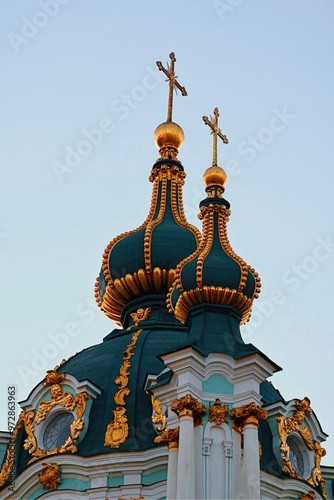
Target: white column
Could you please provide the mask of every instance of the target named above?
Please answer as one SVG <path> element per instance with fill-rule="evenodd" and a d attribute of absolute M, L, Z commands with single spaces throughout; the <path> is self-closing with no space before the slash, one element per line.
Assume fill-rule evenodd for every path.
<path fill-rule="evenodd" d="M 193 417 L 189 415 L 180 414 L 179 437 L 179 451 L 178 458 L 177 481 L 177 500 L 194 500 L 195 496 L 195 456 L 194 433 Z"/>
<path fill-rule="evenodd" d="M 258 431 L 258 422 L 257 418 L 252 416 L 245 420 L 244 429 L 244 453 L 242 471 L 245 498 L 260 499 L 260 459 L 259 454 Z"/>
<path fill-rule="evenodd" d="M 239 499 L 256 500 L 260 499 L 260 461 L 258 435 L 258 427 L 259 421 L 267 419 L 267 411 L 263 409 L 254 402 L 239 407 L 233 408 L 230 413 L 233 423 L 234 428 L 243 436 L 243 457 L 241 461 L 241 489 Z M 238 472 L 236 469 L 234 473 Z"/>
<path fill-rule="evenodd" d="M 175 400 L 171 404 L 171 408 L 177 415 L 179 419 L 179 447 L 177 473 L 177 500 L 195 500 L 195 435 L 194 422 L 201 420 L 206 411 L 205 406 L 190 394 L 187 395 Z M 196 450 L 201 451 L 197 445 Z"/>
<path fill-rule="evenodd" d="M 178 447 L 169 447 L 168 469 L 167 476 L 167 500 L 176 500 L 177 496 L 177 479 L 178 457 Z"/>
<path fill-rule="evenodd" d="M 167 444 L 169 453 L 168 456 L 167 481 L 167 500 L 176 500 L 177 496 L 177 480 L 178 458 L 179 427 L 175 427 L 177 428 L 166 429 L 158 436 L 154 439 L 156 443 L 162 443 Z"/>
<path fill-rule="evenodd" d="M 202 419 L 200 419 L 195 422 L 194 436 L 195 442 L 195 500 L 203 500 L 204 496 L 204 469 L 203 465 L 202 444 L 202 436 L 203 430 Z"/>

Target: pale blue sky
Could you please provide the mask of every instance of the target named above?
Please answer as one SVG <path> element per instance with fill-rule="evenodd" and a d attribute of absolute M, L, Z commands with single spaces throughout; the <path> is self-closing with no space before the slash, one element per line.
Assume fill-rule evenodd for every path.
<path fill-rule="evenodd" d="M 246 341 L 253 343 L 284 369 L 272 379 L 286 399 L 309 397 L 325 433 L 333 434 L 324 446 L 329 451 L 323 463 L 334 464 L 333 401 L 333 328 L 332 324 L 334 259 L 333 200 L 333 115 L 334 3 L 330 0 L 288 0 L 154 1 L 128 2 L 81 0 L 0 0 L 1 52 L 1 80 L 0 162 L 2 166 L 0 232 L 1 307 L 0 330 L 3 338 L 0 395 L 3 409 L 0 418 L 0 429 L 6 429 L 6 387 L 14 382 L 18 388 L 18 401 L 26 398 L 33 387 L 44 377 L 45 371 L 77 351 L 100 341 L 115 326 L 95 307 L 93 289 L 105 245 L 118 233 L 138 227 L 148 213 L 152 185 L 146 180 L 157 155 L 153 140 L 154 128 L 166 118 L 167 86 L 154 61 L 166 63 L 171 50 L 177 55 L 176 72 L 189 97 L 175 97 L 174 119 L 184 128 L 186 139 L 179 155 L 187 173 L 184 196 L 188 219 L 197 225 L 198 202 L 204 197 L 202 174 L 211 162 L 211 137 L 201 118 L 219 107 L 221 128 L 231 143 L 219 146 L 219 163 L 230 174 L 225 197 L 231 202 L 230 239 L 233 249 L 260 272 L 264 290 L 254 308 L 253 320 L 242 330 Z M 66 155 L 78 148 L 82 153 L 66 165 Z M 91 137 L 90 132 L 100 126 L 104 132 Z M 87 149 L 87 134 L 96 143 Z"/>

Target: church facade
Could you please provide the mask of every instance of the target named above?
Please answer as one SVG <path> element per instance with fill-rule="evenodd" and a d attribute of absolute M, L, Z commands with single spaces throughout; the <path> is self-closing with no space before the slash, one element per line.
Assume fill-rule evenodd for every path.
<path fill-rule="evenodd" d="M 95 286 L 95 296 L 100 309 L 118 325 L 101 343 L 87 348 L 47 372 L 44 378 L 21 404 L 21 412 L 12 433 L 0 432 L 0 448 L 3 458 L 0 474 L 0 498 L 5 499 L 63 499 L 130 500 L 239 499 L 330 500 L 334 498 L 334 468 L 321 465 L 325 450 L 323 444 L 326 438 L 308 397 L 287 401 L 268 379 L 281 368 L 253 345 L 244 343 L 239 327 L 250 319 L 253 301 L 259 297 L 261 286 L 259 274 L 232 250 L 226 228 L 230 215 L 230 204 L 224 197 L 226 174 L 217 161 L 217 141 L 229 142 L 218 126 L 218 108 L 214 110 L 213 117 L 202 117 L 213 134 L 213 161 L 203 176 L 206 194 L 199 208 L 202 231 L 189 224 L 184 214 L 182 192 L 185 179 L 184 169 L 177 155 L 184 139 L 183 129 L 172 120 L 173 91 L 176 86 L 186 96 L 186 90 L 177 82 L 174 71 L 175 56 L 172 52 L 168 69 L 157 63 L 169 80 L 168 119 L 156 128 L 154 138 L 159 154 L 148 178 L 153 186 L 149 213 L 142 225 L 111 240 L 104 251 L 101 270 Z"/>

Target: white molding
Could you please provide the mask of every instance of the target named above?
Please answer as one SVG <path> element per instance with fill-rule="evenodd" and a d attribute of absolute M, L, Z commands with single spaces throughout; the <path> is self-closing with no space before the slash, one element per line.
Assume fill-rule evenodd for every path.
<path fill-rule="evenodd" d="M 67 373 L 65 379 L 60 382 L 59 385 L 67 385 L 72 388 L 75 394 L 82 392 L 86 392 L 92 399 L 96 399 L 96 397 L 102 393 L 102 390 L 88 380 L 79 381 L 73 376 Z M 47 394 L 50 389 L 49 386 L 45 387 L 41 381 L 34 389 L 26 400 L 19 402 L 21 408 L 27 412 L 36 410 L 42 398 Z"/>
<path fill-rule="evenodd" d="M 15 492 L 16 498 L 27 498 L 31 492 L 35 490 L 40 486 L 38 480 L 38 474 L 42 468 L 42 464 L 55 462 L 62 467 L 62 478 L 75 478 L 87 481 L 89 479 L 94 482 L 96 478 L 107 483 L 108 477 L 114 474 L 124 475 L 124 486 L 117 488 L 98 487 L 94 494 L 98 491 L 108 491 L 108 498 L 117 499 L 123 495 L 132 496 L 125 492 L 127 488 L 132 487 L 136 489 L 135 496 L 138 496 L 138 488 L 141 488 L 145 498 L 158 498 L 154 495 L 164 496 L 166 491 L 166 481 L 162 481 L 156 485 L 148 486 L 141 486 L 141 473 L 144 471 L 148 474 L 158 469 L 167 468 L 168 460 L 168 452 L 167 447 L 161 446 L 139 452 L 129 452 L 111 453 L 89 457 L 82 457 L 75 454 L 61 454 L 48 456 L 29 465 L 15 480 Z M 13 493 L 7 489 L 1 490 L 1 499 L 8 499 L 13 498 Z M 89 494 L 83 492 L 78 494 L 78 498 L 85 496 L 89 498 L 104 498 L 106 497 L 92 496 L 92 488 Z M 140 479 L 138 484 L 125 484 L 136 477 Z M 72 494 L 72 490 L 57 490 L 59 494 L 63 494 L 67 491 Z"/>
<path fill-rule="evenodd" d="M 315 498 L 318 500 L 322 500 L 323 497 L 307 482 L 291 478 L 284 478 L 276 476 L 265 471 L 261 470 L 260 472 L 261 488 L 261 499 L 277 499 L 284 500 L 287 498 L 299 498 L 301 494 L 305 494 L 312 490 L 315 494 Z"/>

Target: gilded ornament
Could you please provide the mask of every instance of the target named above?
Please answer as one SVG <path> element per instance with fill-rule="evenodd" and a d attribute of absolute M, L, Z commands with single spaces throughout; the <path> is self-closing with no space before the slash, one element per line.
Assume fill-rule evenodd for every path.
<path fill-rule="evenodd" d="M 209 404 L 209 422 L 215 423 L 217 425 L 221 425 L 222 423 L 226 423 L 228 420 L 228 412 L 229 408 L 226 404 L 223 406 L 219 398 L 216 398 L 215 402 L 213 405 Z"/>
<path fill-rule="evenodd" d="M 43 488 L 44 489 L 52 490 L 52 491 L 56 490 L 57 486 L 61 482 L 59 465 L 55 463 L 48 464 L 44 462 L 42 470 L 38 475 L 39 481 Z"/>
<path fill-rule="evenodd" d="M 66 374 L 64 373 L 57 373 L 57 371 L 53 370 L 49 370 L 48 369 L 47 374 L 42 382 L 44 386 L 52 386 L 52 385 L 61 383 L 66 377 Z"/>
<path fill-rule="evenodd" d="M 152 421 L 156 426 L 157 431 L 160 432 L 164 431 L 166 428 L 166 416 L 163 412 L 162 410 L 163 406 L 162 402 L 152 394 L 151 395 L 151 402 L 153 411 L 152 418 L 151 416 Z"/>
<path fill-rule="evenodd" d="M 190 416 L 196 421 L 200 421 L 205 414 L 206 410 L 205 406 L 190 394 L 175 400 L 171 404 L 171 408 L 177 415 L 180 419 L 184 416 Z"/>
<path fill-rule="evenodd" d="M 230 413 L 230 416 L 233 421 L 233 428 L 239 432 L 243 432 L 244 427 L 249 424 L 253 425 L 258 426 L 259 421 L 263 421 L 267 419 L 268 412 L 260 407 L 255 403 L 253 402 L 239 407 L 233 408 Z"/>
<path fill-rule="evenodd" d="M 190 230 L 195 236 L 197 244 L 200 240 L 200 233 L 198 229 L 187 222 L 184 212 L 182 196 L 182 188 L 186 174 L 178 166 L 162 165 L 158 168 L 153 167 L 149 180 L 154 183 L 150 210 L 147 218 L 144 223 L 135 230 L 119 235 L 109 243 L 103 254 L 102 267 L 107 286 L 102 301 L 99 294 L 99 279 L 97 278 L 95 285 L 95 296 L 98 304 L 108 317 L 119 323 L 122 308 L 132 299 L 140 296 L 144 293 L 168 292 L 174 281 L 175 275 L 175 269 L 162 269 L 158 267 L 152 268 L 152 262 L 151 247 L 153 230 L 156 225 L 161 223 L 165 214 L 167 202 L 167 183 L 170 182 L 169 191 L 171 208 L 174 219 L 180 226 Z M 122 239 L 145 228 L 144 243 L 144 256 L 145 268 L 117 279 L 112 278 L 109 268 L 109 261 L 114 247 Z M 157 219 L 153 219 L 158 209 Z M 161 184 L 161 193 L 159 188 Z"/>
<path fill-rule="evenodd" d="M 154 133 L 154 141 L 159 150 L 160 156 L 159 161 L 162 159 L 172 160 L 176 161 L 180 163 L 177 157 L 178 152 L 182 145 L 184 141 L 184 133 L 182 128 L 177 124 L 171 121 L 166 121 L 168 122 L 161 123 L 156 129 Z"/>
<path fill-rule="evenodd" d="M 15 449 L 17 437 L 20 430 L 24 424 L 24 412 L 21 412 L 19 416 L 18 420 L 12 434 L 6 453 L 6 457 L 3 463 L 2 467 L 0 471 L 0 487 L 2 487 L 9 479 L 14 468 L 15 460 Z"/>
<path fill-rule="evenodd" d="M 174 88 L 180 90 L 182 96 L 187 96 L 186 89 L 180 85 L 176 79 L 177 78 L 174 71 L 174 63 L 177 61 L 173 52 L 169 55 L 171 63 L 166 70 L 160 61 L 156 63 L 159 69 L 164 72 L 167 77 L 167 81 L 169 81 L 169 92 L 168 105 L 167 120 L 156 128 L 154 135 L 154 141 L 159 150 L 162 159 L 172 159 L 178 161 L 176 158 L 179 150 L 183 143 L 184 139 L 184 133 L 181 127 L 172 121 L 173 101 L 173 96 Z"/>
<path fill-rule="evenodd" d="M 280 448 L 283 464 L 282 471 L 293 477 L 303 479 L 294 468 L 290 459 L 290 448 L 287 442 L 287 437 L 292 433 L 298 433 L 302 438 L 305 444 L 309 450 L 314 451 L 315 463 L 310 477 L 305 479 L 315 487 L 320 485 L 323 497 L 327 499 L 328 497 L 325 490 L 325 481 L 322 474 L 320 464 L 322 457 L 326 455 L 325 449 L 321 447 L 320 443 L 313 441 L 310 430 L 307 426 L 302 427 L 306 414 L 312 414 L 311 402 L 309 398 L 306 397 L 302 400 L 296 400 L 296 409 L 293 414 L 293 415 L 287 418 L 283 416 L 277 417 L 278 427 L 278 431 L 280 439 Z"/>
<path fill-rule="evenodd" d="M 138 497 L 133 497 L 127 498 L 123 497 L 119 497 L 118 500 L 144 500 L 144 497 L 140 496 Z"/>
<path fill-rule="evenodd" d="M 182 96 L 187 96 L 186 89 L 180 85 L 176 79 L 177 77 L 175 74 L 174 67 L 176 60 L 174 52 L 169 54 L 170 60 L 170 66 L 167 65 L 168 70 L 164 68 L 160 60 L 156 62 L 159 70 L 163 71 L 166 76 L 169 82 L 169 94 L 168 105 L 167 122 L 172 122 L 173 98 L 173 92 L 175 87 L 180 91 Z"/>
<path fill-rule="evenodd" d="M 306 494 L 304 494 L 300 496 L 300 500 L 315 500 L 316 498 L 315 493 L 312 491 L 310 491 Z"/>
<path fill-rule="evenodd" d="M 50 389 L 51 401 L 41 401 L 36 411 L 21 412 L 22 418 L 24 423 L 25 431 L 28 437 L 25 440 L 23 445 L 25 450 L 27 450 L 33 458 L 27 463 L 30 463 L 39 458 L 59 453 L 76 452 L 75 440 L 79 437 L 80 433 L 84 426 L 83 417 L 89 395 L 84 392 L 76 394 L 74 397 L 68 392 L 64 393 L 62 387 L 58 382 L 66 378 L 66 374 L 58 374 L 53 371 L 49 371 L 43 383 L 46 386 L 51 385 Z M 63 444 L 59 447 L 52 450 L 46 451 L 38 446 L 35 434 L 36 426 L 46 419 L 52 409 L 59 406 L 70 412 L 75 412 L 76 417 L 70 426 L 70 434 Z M 57 375 L 64 375 L 64 377 L 57 377 Z"/>
<path fill-rule="evenodd" d="M 173 285 L 181 292 L 174 309 L 171 300 L 172 289 L 167 296 L 167 306 L 169 311 L 174 313 L 177 319 L 183 322 L 186 320 L 189 308 L 203 302 L 230 305 L 234 307 L 242 313 L 241 324 L 246 323 L 250 317 L 253 300 L 258 297 L 261 290 L 261 281 L 257 272 L 245 263 L 245 261 L 234 252 L 229 242 L 227 234 L 227 223 L 230 215 L 230 211 L 226 206 L 215 203 L 208 206 L 202 206 L 199 218 L 204 219 L 203 226 L 202 236 L 196 251 L 178 264 L 176 271 L 175 280 Z M 203 285 L 203 268 L 206 257 L 208 256 L 213 244 L 214 238 L 214 215 L 218 213 L 218 231 L 220 243 L 226 254 L 238 264 L 240 268 L 240 277 L 239 284 L 236 289 L 210 286 Z M 185 291 L 180 278 L 183 267 L 197 256 L 196 275 L 196 288 L 191 290 Z M 255 287 L 253 295 L 250 299 L 242 292 L 247 282 L 247 277 L 249 272 L 252 274 L 255 281 Z"/>
<path fill-rule="evenodd" d="M 162 444 L 160 443 L 167 444 L 167 445 L 169 449 L 178 449 L 179 437 L 179 427 L 176 428 L 164 430 L 161 434 L 154 439 L 154 442 L 157 443 Z"/>
<path fill-rule="evenodd" d="M 138 324 L 142 321 L 147 320 L 150 314 L 151 310 L 151 308 L 149 307 L 145 309 L 141 308 L 140 308 L 135 312 L 130 314 L 130 315 L 133 320 L 133 325 L 131 326 L 138 326 Z"/>
<path fill-rule="evenodd" d="M 219 112 L 217 106 L 214 110 L 214 118 L 210 117 L 210 121 L 207 116 L 203 116 L 202 118 L 205 124 L 211 128 L 211 133 L 213 136 L 213 157 L 212 166 L 217 168 L 217 137 L 221 138 L 224 144 L 228 144 L 228 140 L 226 136 L 221 131 L 218 127 L 218 122 Z M 226 175 L 224 171 L 225 177 L 220 175 L 219 176 L 219 181 L 223 180 L 222 187 L 224 184 L 226 179 Z M 216 176 L 211 180 L 216 181 Z"/>
<path fill-rule="evenodd" d="M 312 473 L 311 478 L 307 481 L 311 484 L 316 487 L 320 484 L 320 485 L 323 491 L 325 491 L 325 483 L 324 479 L 322 475 L 320 463 L 322 458 L 326 455 L 326 451 L 325 449 L 321 447 L 320 443 L 316 442 L 314 442 L 315 461 L 315 465 L 312 471 Z"/>
<path fill-rule="evenodd" d="M 137 340 L 142 331 L 142 328 L 133 333 L 131 340 L 124 352 L 123 358 L 123 362 L 119 370 L 119 374 L 114 381 L 119 387 L 119 388 L 114 397 L 114 402 L 118 405 L 113 412 L 114 417 L 113 421 L 108 424 L 105 436 L 104 446 L 109 446 L 113 448 L 118 448 L 127 439 L 129 432 L 128 421 L 125 407 L 126 403 L 125 399 L 130 393 L 128 386 L 131 364 L 130 358 L 135 354 L 131 351 L 135 350 Z M 143 308 L 139 314 L 141 318 L 138 322 L 142 320 L 146 316 L 148 317 L 150 311 L 150 307 L 145 310 Z"/>
<path fill-rule="evenodd" d="M 113 448 L 118 448 L 127 439 L 129 432 L 128 420 L 126 414 L 126 409 L 123 407 L 117 407 L 113 412 L 114 418 L 112 422 L 108 426 L 105 435 L 105 439 L 104 446 L 109 446 Z"/>

